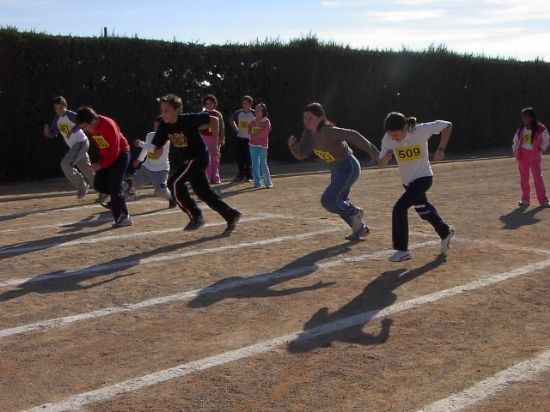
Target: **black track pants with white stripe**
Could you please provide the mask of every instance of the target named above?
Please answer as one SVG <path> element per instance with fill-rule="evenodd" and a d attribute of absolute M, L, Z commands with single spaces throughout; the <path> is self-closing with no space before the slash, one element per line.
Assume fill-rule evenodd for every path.
<path fill-rule="evenodd" d="M 208 165 L 208 157 L 193 159 L 186 162 L 175 171 L 168 180 L 168 187 L 179 207 L 192 219 L 196 219 L 202 217 L 202 213 L 197 204 L 190 195 L 186 185 L 189 182 L 195 194 L 211 208 L 222 216 L 227 221 L 234 217 L 237 211 L 229 206 L 220 198 L 218 194 L 211 189 L 206 174 L 206 169 Z"/>
<path fill-rule="evenodd" d="M 413 205 L 421 219 L 428 221 L 434 228 L 442 240 L 450 234 L 450 227 L 443 221 L 434 205 L 429 201 L 426 194 L 432 185 L 433 178 L 430 176 L 420 178 L 415 180 L 405 187 L 405 192 L 396 203 L 393 209 L 392 220 L 392 230 L 393 246 L 395 250 L 404 251 L 408 250 L 409 235 L 408 218 L 408 209 Z"/>

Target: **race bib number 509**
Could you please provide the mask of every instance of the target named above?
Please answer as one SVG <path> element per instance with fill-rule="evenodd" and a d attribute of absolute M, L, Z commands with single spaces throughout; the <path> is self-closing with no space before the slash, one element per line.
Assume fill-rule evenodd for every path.
<path fill-rule="evenodd" d="M 424 158 L 422 147 L 423 146 L 418 144 L 416 145 L 411 145 L 396 149 L 395 152 L 398 161 L 413 161 L 418 160 Z"/>

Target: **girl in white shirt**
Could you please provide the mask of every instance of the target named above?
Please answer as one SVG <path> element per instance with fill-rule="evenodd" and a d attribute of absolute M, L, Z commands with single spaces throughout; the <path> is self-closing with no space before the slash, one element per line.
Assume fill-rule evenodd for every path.
<path fill-rule="evenodd" d="M 385 118 L 385 127 L 386 133 L 383 138 L 380 156 L 380 167 L 386 167 L 392 156 L 396 157 L 402 182 L 406 191 L 396 203 L 393 209 L 392 220 L 392 232 L 393 246 L 396 252 L 388 259 L 393 262 L 399 262 L 412 259 L 408 247 L 409 236 L 408 223 L 408 210 L 412 205 L 421 218 L 431 224 L 442 240 L 440 251 L 442 255 L 447 254 L 454 231 L 443 221 L 434 205 L 427 199 L 427 192 L 433 184 L 433 172 L 429 160 L 428 141 L 432 135 L 442 133 L 441 142 L 434 156 L 434 161 L 444 160 L 444 155 L 452 130 L 452 123 L 442 120 L 418 124 L 415 117 L 405 117 L 402 113 L 392 112 Z"/>

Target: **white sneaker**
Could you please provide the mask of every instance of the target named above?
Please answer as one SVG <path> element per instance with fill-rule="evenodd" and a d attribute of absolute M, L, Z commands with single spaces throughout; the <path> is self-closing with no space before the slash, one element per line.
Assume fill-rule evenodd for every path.
<path fill-rule="evenodd" d="M 550 200 L 547 200 L 541 205 L 546 208 L 550 208 Z"/>
<path fill-rule="evenodd" d="M 351 225 L 352 231 L 354 234 L 361 230 L 364 225 L 363 222 L 363 216 L 364 214 L 362 209 L 358 209 L 356 213 L 350 216 Z"/>
<path fill-rule="evenodd" d="M 117 221 L 112 225 L 113 228 L 117 228 L 131 226 L 133 225 L 133 222 L 131 217 L 128 213 L 128 215 L 121 215 Z"/>
<path fill-rule="evenodd" d="M 411 255 L 409 251 L 398 251 L 389 257 L 389 261 L 392 262 L 401 262 L 406 261 L 411 259 Z"/>
<path fill-rule="evenodd" d="M 444 239 L 441 241 L 440 254 L 445 256 L 450 248 L 450 245 L 451 241 L 455 234 L 454 230 L 451 229 L 448 236 Z"/>
<path fill-rule="evenodd" d="M 84 187 L 77 192 L 77 199 L 83 199 L 87 194 L 90 187 L 89 184 L 85 183 Z"/>

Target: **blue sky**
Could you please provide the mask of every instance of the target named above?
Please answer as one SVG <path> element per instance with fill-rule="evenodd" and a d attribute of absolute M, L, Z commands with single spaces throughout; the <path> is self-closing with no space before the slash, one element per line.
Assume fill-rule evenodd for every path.
<path fill-rule="evenodd" d="M 56 34 L 69 34 L 85 36 L 99 35 L 103 25 L 116 34 L 149 38 L 209 43 L 244 42 L 268 38 L 292 39 L 309 33 L 316 34 L 319 38 L 353 46 L 383 49 L 423 49 L 433 43 L 447 45 L 449 49 L 461 52 L 483 53 L 490 56 L 512 57 L 528 61 L 538 57 L 550 62 L 550 1 L 546 0 L 340 0 L 286 0 L 254 2 L 180 0 L 134 1 L 122 0 L 116 1 L 0 0 L 0 25 L 15 26 L 22 30 L 31 29 Z"/>

